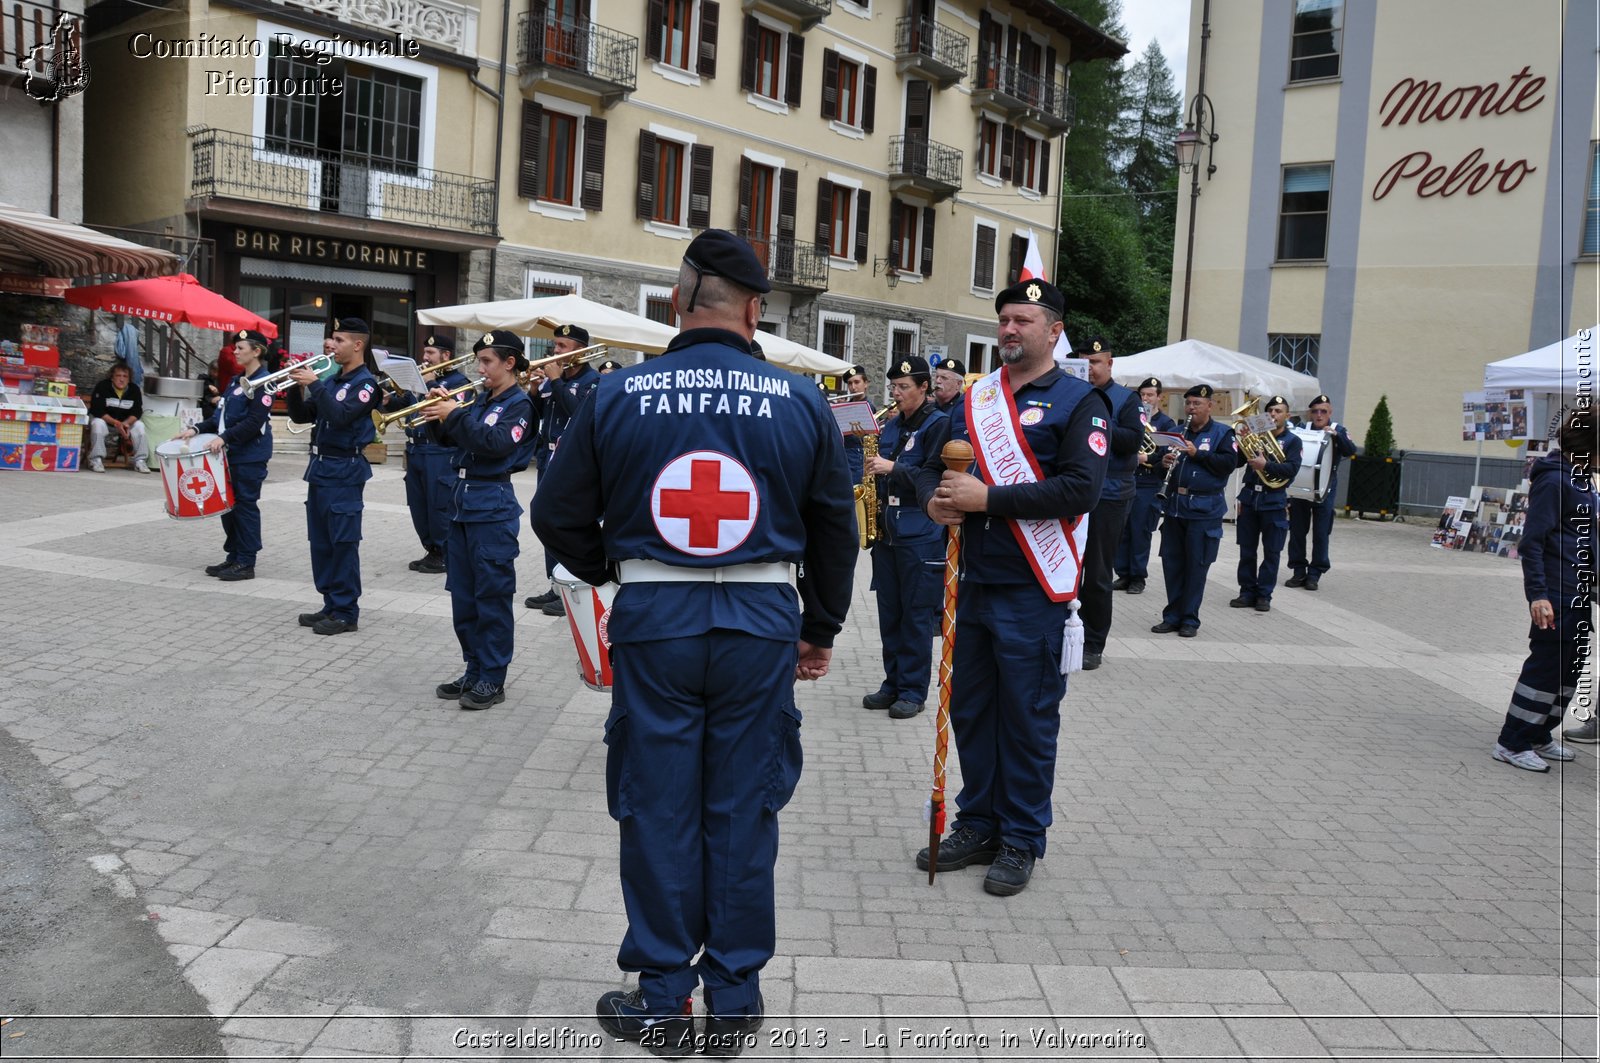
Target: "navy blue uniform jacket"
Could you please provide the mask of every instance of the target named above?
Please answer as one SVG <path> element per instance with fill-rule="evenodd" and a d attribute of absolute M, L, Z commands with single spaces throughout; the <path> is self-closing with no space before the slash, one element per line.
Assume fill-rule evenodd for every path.
<path fill-rule="evenodd" d="M 273 396 L 264 392 L 251 396 L 246 396 L 241 385 L 245 378 L 237 377 L 218 403 L 213 416 L 196 425 L 196 433 L 220 433 L 228 449 L 229 463 L 237 465 L 268 462 L 273 450 L 269 418 Z M 268 369 L 263 365 L 248 379 L 257 379 L 268 374 Z"/>
<path fill-rule="evenodd" d="M 1581 475 L 1557 453 L 1539 458 L 1530 472 L 1531 485 L 1523 537 L 1519 546 L 1526 598 L 1529 602 L 1548 599 L 1557 610 L 1585 607 L 1594 587 L 1596 495 L 1587 477 Z"/>

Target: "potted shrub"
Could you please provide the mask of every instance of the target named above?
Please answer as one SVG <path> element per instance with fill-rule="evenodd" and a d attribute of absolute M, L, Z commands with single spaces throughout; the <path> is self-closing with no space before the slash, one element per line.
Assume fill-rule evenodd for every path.
<path fill-rule="evenodd" d="M 1361 453 L 1351 459 L 1345 509 L 1347 514 L 1353 511 L 1360 515 L 1374 513 L 1383 518 L 1398 516 L 1401 473 L 1401 461 L 1396 451 L 1391 417 L 1385 395 L 1380 397 L 1371 419 Z"/>

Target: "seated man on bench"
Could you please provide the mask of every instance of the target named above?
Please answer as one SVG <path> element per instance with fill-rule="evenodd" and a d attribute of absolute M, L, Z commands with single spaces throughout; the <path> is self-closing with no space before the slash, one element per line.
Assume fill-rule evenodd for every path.
<path fill-rule="evenodd" d="M 151 471 L 147 463 L 148 452 L 145 428 L 142 422 L 142 396 L 139 388 L 131 383 L 131 371 L 126 363 L 119 361 L 113 366 L 109 378 L 95 385 L 89 404 L 89 422 L 90 440 L 89 465 L 92 472 L 103 473 L 108 434 L 113 434 L 118 454 L 126 443 L 131 449 L 131 459 L 135 472 L 147 474 Z"/>

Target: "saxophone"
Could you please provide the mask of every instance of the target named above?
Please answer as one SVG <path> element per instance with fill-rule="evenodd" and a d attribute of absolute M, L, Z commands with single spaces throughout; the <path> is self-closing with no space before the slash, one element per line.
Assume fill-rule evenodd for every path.
<path fill-rule="evenodd" d="M 854 493 L 860 550 L 868 550 L 879 541 L 877 475 L 864 471 L 862 482 L 854 487 Z M 878 442 L 881 427 L 897 408 L 892 404 L 875 414 L 875 422 L 873 430 L 862 434 L 863 470 L 879 455 Z"/>

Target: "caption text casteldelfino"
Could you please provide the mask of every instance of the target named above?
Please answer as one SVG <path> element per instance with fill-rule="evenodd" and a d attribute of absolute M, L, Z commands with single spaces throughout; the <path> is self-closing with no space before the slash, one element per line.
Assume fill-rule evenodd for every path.
<path fill-rule="evenodd" d="M 403 37 L 375 40 L 353 40 L 338 36 L 317 40 L 297 39 L 287 34 L 275 34 L 268 40 L 247 35 L 228 37 L 204 33 L 192 38 L 163 38 L 141 31 L 128 37 L 128 51 L 135 59 L 206 59 L 259 58 L 269 53 L 300 63 L 326 68 L 337 58 L 366 59 L 377 57 L 420 58 L 420 42 Z M 322 73 L 308 77 L 266 77 L 242 76 L 232 71 L 206 69 L 206 95 L 342 96 L 344 87 L 343 78 Z"/>

